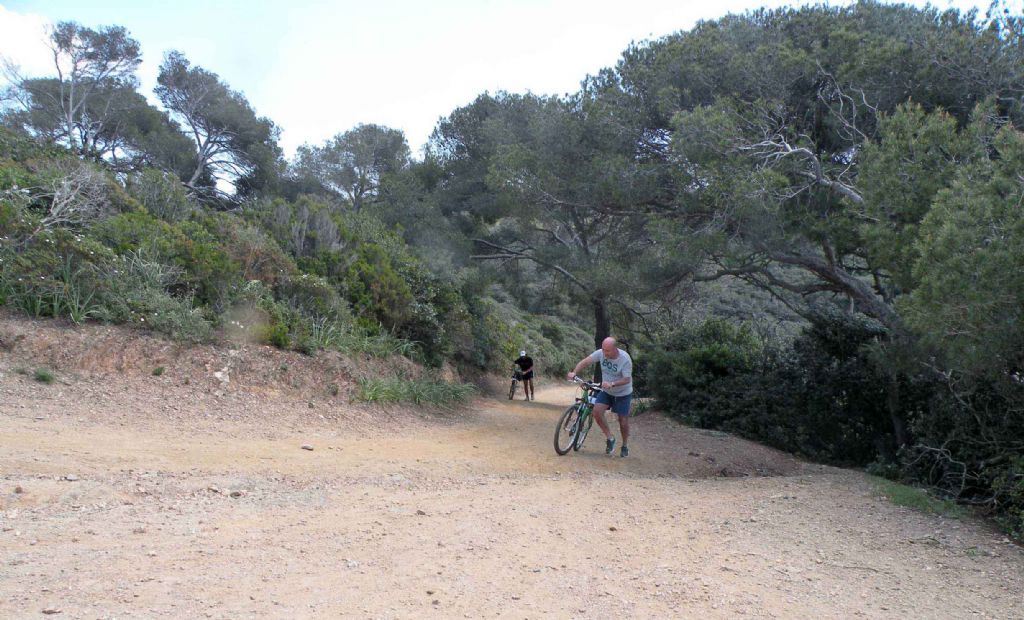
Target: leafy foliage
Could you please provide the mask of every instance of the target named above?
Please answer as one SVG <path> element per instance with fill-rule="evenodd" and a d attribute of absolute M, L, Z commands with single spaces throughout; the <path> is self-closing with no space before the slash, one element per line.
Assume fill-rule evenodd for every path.
<path fill-rule="evenodd" d="M 831 463 L 867 465 L 881 454 L 895 455 L 895 444 L 887 398 L 889 379 L 884 370 L 875 365 L 864 345 L 884 334 L 877 325 L 852 323 L 839 316 L 823 315 L 789 346 L 781 348 L 759 339 L 748 327 L 713 320 L 678 333 L 664 350 L 652 353 L 647 363 L 649 388 L 661 407 L 691 423 L 708 428 L 721 428 L 793 452 Z"/>

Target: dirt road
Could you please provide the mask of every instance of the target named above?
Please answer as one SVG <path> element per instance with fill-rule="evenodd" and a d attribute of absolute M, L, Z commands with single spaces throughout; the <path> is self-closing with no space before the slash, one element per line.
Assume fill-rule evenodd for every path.
<path fill-rule="evenodd" d="M 875 618 L 1024 617 L 1024 554 L 993 530 L 973 520 L 952 520 L 915 513 L 879 498 L 861 473 L 809 465 L 746 441 L 682 427 L 654 414 L 636 417 L 630 458 L 605 457 L 597 427 L 582 452 L 558 458 L 550 445 L 554 422 L 572 394 L 568 389 L 546 389 L 533 404 L 481 399 L 468 413 L 417 415 L 355 407 L 345 410 L 245 393 L 203 398 L 170 382 L 144 389 L 129 381 L 42 386 L 0 365 L 0 618 L 32 618 L 59 611 L 58 618 L 201 617 L 539 618 L 758 617 Z"/>

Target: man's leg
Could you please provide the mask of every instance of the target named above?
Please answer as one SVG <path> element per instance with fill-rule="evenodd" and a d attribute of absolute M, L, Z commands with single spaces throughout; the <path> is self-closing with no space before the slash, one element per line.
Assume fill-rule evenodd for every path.
<path fill-rule="evenodd" d="M 530 385 L 532 380 L 525 377 L 525 374 L 522 382 L 523 384 L 524 396 L 524 400 L 530 400 Z"/>
<path fill-rule="evenodd" d="M 531 377 L 528 381 L 530 397 L 531 400 L 535 400 L 535 394 L 533 378 Z"/>
<path fill-rule="evenodd" d="M 629 415 L 631 407 L 632 394 L 624 396 L 616 397 L 611 407 L 613 412 L 617 415 L 622 440 L 620 456 L 625 457 L 629 455 L 628 441 L 630 430 Z"/>
<path fill-rule="evenodd" d="M 611 440 L 612 436 L 608 425 L 605 419 L 604 413 L 608 410 L 609 405 L 599 403 L 594 405 L 593 411 L 593 415 L 599 427 L 604 434 L 607 440 Z"/>

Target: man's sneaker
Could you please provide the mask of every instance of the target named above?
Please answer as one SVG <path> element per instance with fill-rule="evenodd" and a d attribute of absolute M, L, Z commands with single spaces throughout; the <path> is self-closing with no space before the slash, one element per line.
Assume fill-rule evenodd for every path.
<path fill-rule="evenodd" d="M 620 457 L 626 457 L 629 455 L 629 451 L 627 445 L 622 445 L 620 451 Z"/>
<path fill-rule="evenodd" d="M 615 438 L 610 438 L 606 440 L 606 454 L 610 455 L 613 453 L 615 444 Z"/>

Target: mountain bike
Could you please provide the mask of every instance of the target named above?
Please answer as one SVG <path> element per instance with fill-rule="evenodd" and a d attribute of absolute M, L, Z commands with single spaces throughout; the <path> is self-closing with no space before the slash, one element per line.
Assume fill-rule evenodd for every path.
<path fill-rule="evenodd" d="M 571 450 L 577 451 L 581 449 L 594 421 L 592 413 L 596 396 L 601 390 L 600 384 L 586 381 L 575 376 L 573 382 L 579 385 L 581 389 L 581 394 L 573 405 L 567 408 L 560 418 L 554 435 L 554 447 L 557 454 L 561 456 L 566 454 Z"/>
<path fill-rule="evenodd" d="M 513 370 L 513 373 L 511 379 L 511 383 L 508 394 L 508 399 L 513 401 L 518 384 L 522 376 L 521 372 L 517 370 Z"/>

